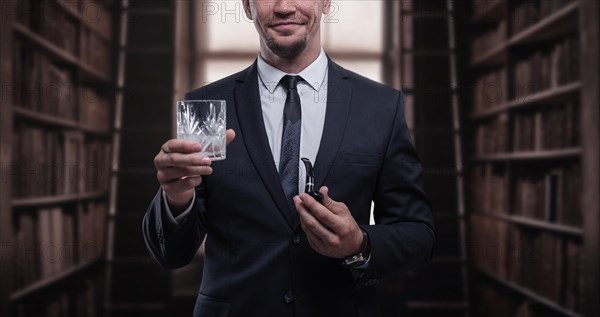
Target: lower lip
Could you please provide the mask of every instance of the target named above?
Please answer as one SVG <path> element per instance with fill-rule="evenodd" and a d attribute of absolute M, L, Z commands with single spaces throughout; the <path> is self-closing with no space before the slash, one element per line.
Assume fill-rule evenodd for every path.
<path fill-rule="evenodd" d="M 272 27 L 276 30 L 280 30 L 281 31 L 294 29 L 298 27 L 300 25 L 296 24 L 279 24 L 281 25 L 276 25 Z"/>

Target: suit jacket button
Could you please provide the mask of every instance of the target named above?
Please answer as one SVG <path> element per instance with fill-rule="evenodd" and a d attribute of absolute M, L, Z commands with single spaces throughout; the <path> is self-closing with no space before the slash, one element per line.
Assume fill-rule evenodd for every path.
<path fill-rule="evenodd" d="M 294 300 L 294 296 L 292 291 L 288 291 L 290 292 L 285 293 L 284 297 L 284 301 L 287 303 L 292 303 Z"/>
<path fill-rule="evenodd" d="M 295 245 L 299 245 L 301 241 L 300 238 L 301 237 L 297 234 L 293 235 L 293 239 L 292 237 L 293 243 Z"/>

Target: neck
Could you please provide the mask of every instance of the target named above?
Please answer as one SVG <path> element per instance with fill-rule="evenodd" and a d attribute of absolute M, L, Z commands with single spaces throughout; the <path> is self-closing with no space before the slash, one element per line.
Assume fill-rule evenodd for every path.
<path fill-rule="evenodd" d="M 298 74 L 316 60 L 320 54 L 321 50 L 320 41 L 315 45 L 310 43 L 302 53 L 295 57 L 289 58 L 283 58 L 273 53 L 261 40 L 261 57 L 270 65 L 286 73 Z"/>

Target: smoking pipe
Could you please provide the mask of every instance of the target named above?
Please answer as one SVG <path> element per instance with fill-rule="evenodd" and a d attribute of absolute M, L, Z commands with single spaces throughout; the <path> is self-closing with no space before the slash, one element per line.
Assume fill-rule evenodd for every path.
<path fill-rule="evenodd" d="M 309 194 L 311 196 L 320 203 L 322 204 L 324 199 L 323 195 L 319 192 L 314 189 L 314 172 L 312 164 L 308 158 L 301 158 L 301 159 L 305 166 L 306 170 L 306 178 L 305 193 Z"/>

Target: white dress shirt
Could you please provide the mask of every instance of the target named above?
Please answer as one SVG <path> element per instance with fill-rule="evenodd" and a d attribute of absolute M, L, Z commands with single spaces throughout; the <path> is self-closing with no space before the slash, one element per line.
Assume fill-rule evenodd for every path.
<path fill-rule="evenodd" d="M 283 114 L 287 93 L 286 88 L 279 85 L 279 81 L 286 75 L 300 75 L 304 81 L 298 81 L 298 91 L 301 101 L 301 128 L 300 157 L 307 157 L 314 165 L 319 147 L 324 126 L 327 96 L 328 60 L 322 49 L 319 57 L 311 64 L 298 74 L 292 74 L 286 73 L 270 65 L 259 56 L 257 64 L 259 81 L 259 88 L 264 124 L 270 147 L 277 170 L 279 166 L 283 128 Z M 304 192 L 305 178 L 305 170 L 304 165 L 301 161 L 299 165 L 299 193 Z"/>
<path fill-rule="evenodd" d="M 314 165 L 319 147 L 323 130 L 326 110 L 328 73 L 328 59 L 322 49 L 317 59 L 298 74 L 290 74 L 282 71 L 270 65 L 259 55 L 257 63 L 259 91 L 265 128 L 269 144 L 277 170 L 279 165 L 283 127 L 283 113 L 287 92 L 285 88 L 278 84 L 285 75 L 300 75 L 304 81 L 298 81 L 298 91 L 301 101 L 301 130 L 300 157 L 307 157 Z M 163 196 L 170 226 L 177 228 L 184 220 L 191 210 L 195 199 L 195 192 L 189 207 L 175 218 L 172 214 L 167 202 L 166 195 L 163 190 Z M 299 193 L 304 192 L 305 180 L 305 171 L 304 164 L 300 163 L 299 168 Z"/>

